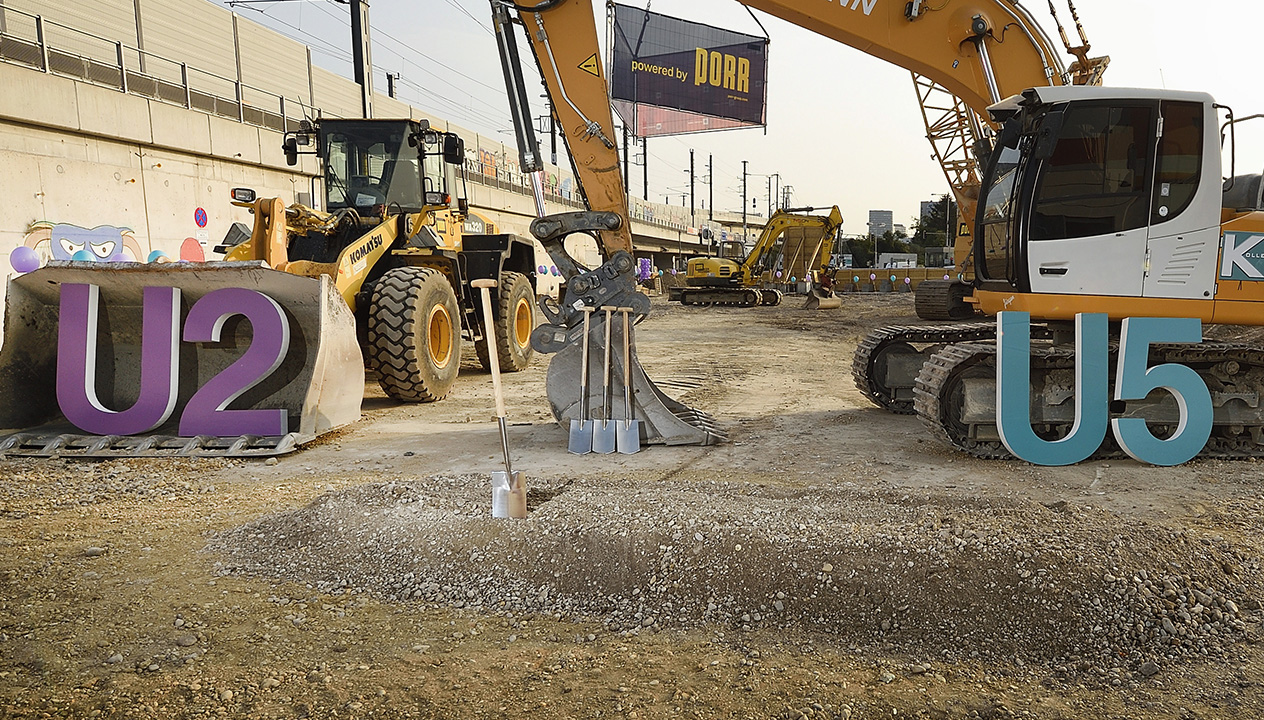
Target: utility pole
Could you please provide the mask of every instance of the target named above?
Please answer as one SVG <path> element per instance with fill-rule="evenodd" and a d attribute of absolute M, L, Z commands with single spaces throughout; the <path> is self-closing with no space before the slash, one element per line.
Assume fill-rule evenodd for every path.
<path fill-rule="evenodd" d="M 743 246 L 745 246 L 747 231 L 747 165 L 748 161 L 743 160 L 742 163 L 742 220 L 743 236 L 742 238 Z"/>
<path fill-rule="evenodd" d="M 779 200 L 780 196 L 780 180 L 779 173 L 774 173 L 772 176 L 776 178 L 774 188 L 775 188 L 775 192 L 773 196 L 773 201 L 775 204 L 774 210 L 778 210 L 789 206 L 780 204 Z"/>
<path fill-rule="evenodd" d="M 648 202 L 648 153 L 647 138 L 642 136 L 643 168 L 643 196 L 646 202 Z"/>
<path fill-rule="evenodd" d="M 351 6 L 351 22 L 354 78 L 361 90 L 363 118 L 372 118 L 372 65 L 370 49 L 370 26 L 367 0 L 345 0 Z"/>
<path fill-rule="evenodd" d="M 623 154 L 623 184 L 625 193 L 630 194 L 629 181 L 629 167 L 631 163 L 631 159 L 628 153 L 628 139 L 629 135 L 626 122 L 622 126 Z"/>
<path fill-rule="evenodd" d="M 690 166 L 689 170 L 690 180 L 690 190 L 689 194 L 690 204 L 690 225 L 694 225 L 695 203 L 695 176 L 694 149 L 690 148 Z"/>
<path fill-rule="evenodd" d="M 708 185 L 709 192 L 708 203 L 709 221 L 713 221 L 714 204 L 713 189 L 713 155 L 709 153 L 708 158 Z"/>
<path fill-rule="evenodd" d="M 773 176 L 769 174 L 768 178 L 768 216 L 771 217 L 773 210 L 774 203 L 773 190 Z"/>

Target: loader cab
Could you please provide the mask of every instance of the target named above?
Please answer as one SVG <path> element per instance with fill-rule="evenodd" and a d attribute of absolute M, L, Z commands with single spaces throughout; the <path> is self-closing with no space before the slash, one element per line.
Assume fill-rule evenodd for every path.
<path fill-rule="evenodd" d="M 463 162 L 464 151 L 459 136 L 431 129 L 426 121 L 401 120 L 350 119 L 346 120 L 321 120 L 318 129 L 319 152 L 323 160 L 327 211 L 353 210 L 362 217 L 380 218 L 388 214 L 413 213 L 447 207 L 452 204 L 450 173 L 445 166 Z"/>
<path fill-rule="evenodd" d="M 987 159 L 975 230 L 976 283 L 981 290 L 1012 293 L 1194 298 L 1207 297 L 1213 284 L 1219 243 L 1220 157 L 1214 103 L 1206 94 L 1170 91 L 1080 87 L 1035 88 L 988 108 L 1001 129 Z"/>

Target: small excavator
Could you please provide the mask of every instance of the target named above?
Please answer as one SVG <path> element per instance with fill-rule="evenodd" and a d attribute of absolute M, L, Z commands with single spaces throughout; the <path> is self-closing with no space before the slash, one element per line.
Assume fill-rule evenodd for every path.
<path fill-rule="evenodd" d="M 828 266 L 838 232 L 842 226 L 842 215 L 835 205 L 827 215 L 809 215 L 817 209 L 812 207 L 779 209 L 769 219 L 752 249 L 739 262 L 728 258 L 706 257 L 689 258 L 686 265 L 685 286 L 669 287 L 669 300 L 688 305 L 753 307 L 757 305 L 774 306 L 781 304 L 783 293 L 773 286 L 811 277 Z M 837 298 L 832 293 L 823 297 L 814 290 L 815 307 L 839 307 Z"/>

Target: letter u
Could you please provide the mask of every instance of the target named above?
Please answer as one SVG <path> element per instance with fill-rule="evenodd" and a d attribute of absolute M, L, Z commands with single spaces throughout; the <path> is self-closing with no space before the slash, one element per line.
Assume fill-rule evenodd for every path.
<path fill-rule="evenodd" d="M 1051 466 L 1075 464 L 1091 456 L 1104 440 L 1108 425 L 1108 326 L 1106 314 L 1076 314 L 1075 421 L 1067 437 L 1052 441 L 1044 440 L 1034 433 L 1030 418 L 1031 396 L 1030 360 L 1030 314 L 1026 312 L 1000 312 L 997 317 L 998 336 L 996 389 L 997 427 L 1003 443 L 1016 457 L 1034 464 Z"/>
<path fill-rule="evenodd" d="M 138 398 L 130 408 L 120 411 L 108 409 L 98 398 L 96 388 L 96 368 L 99 302 L 99 287 L 91 284 L 63 284 L 60 289 L 60 304 L 56 393 L 60 410 L 72 424 L 88 433 L 104 435 L 132 435 L 151 431 L 164 423 L 170 416 L 177 402 L 180 292 L 178 288 L 162 287 L 146 287 L 143 291 L 143 303 Z"/>

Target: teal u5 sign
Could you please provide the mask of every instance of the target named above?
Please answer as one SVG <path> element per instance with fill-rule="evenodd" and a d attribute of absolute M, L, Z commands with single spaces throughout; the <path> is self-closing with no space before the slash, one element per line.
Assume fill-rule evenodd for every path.
<path fill-rule="evenodd" d="M 1164 466 L 1183 464 L 1201 451 L 1210 436 L 1213 419 L 1211 397 L 1205 382 L 1190 368 L 1172 363 L 1148 366 L 1149 347 L 1155 343 L 1201 343 L 1201 321 L 1191 318 L 1128 318 L 1122 321 L 1113 400 L 1144 399 L 1151 390 L 1162 388 L 1173 396 L 1181 413 L 1175 434 L 1162 441 L 1150 433 L 1143 418 L 1109 418 L 1109 350 L 1108 323 L 1106 314 L 1077 314 L 1076 321 L 1075 421 L 1068 436 L 1051 442 L 1037 436 L 1030 423 L 1030 314 L 1025 312 L 1000 312 L 998 316 L 997 387 L 997 425 L 1004 446 L 1017 457 L 1037 465 L 1071 465 L 1087 458 L 1103 443 L 1108 424 L 1122 449 L 1137 461 Z"/>

